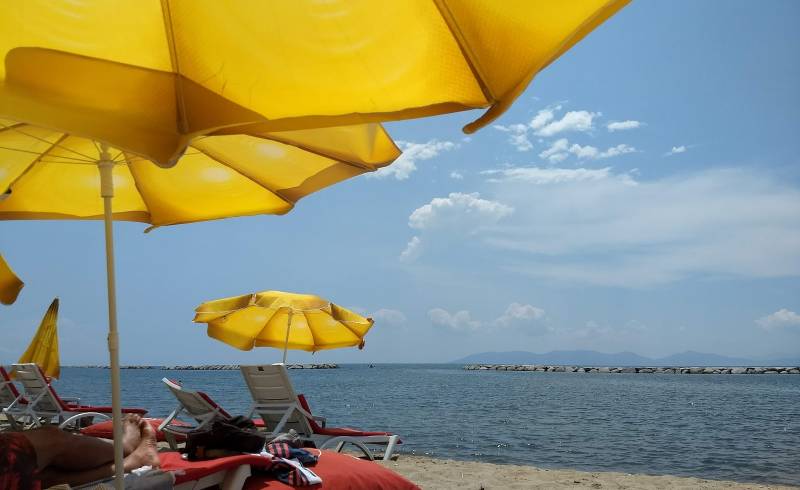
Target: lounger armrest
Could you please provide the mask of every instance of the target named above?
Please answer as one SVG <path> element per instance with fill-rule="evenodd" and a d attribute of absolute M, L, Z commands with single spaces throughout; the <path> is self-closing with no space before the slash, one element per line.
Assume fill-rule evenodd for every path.
<path fill-rule="evenodd" d="M 67 404 L 76 405 L 80 405 L 80 398 L 78 397 L 58 397 Z"/>

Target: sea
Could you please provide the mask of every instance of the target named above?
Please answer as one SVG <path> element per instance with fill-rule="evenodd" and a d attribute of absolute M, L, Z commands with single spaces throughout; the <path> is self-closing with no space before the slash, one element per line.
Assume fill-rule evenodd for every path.
<path fill-rule="evenodd" d="M 463 370 L 460 364 L 379 364 L 373 365 L 345 364 L 334 370 L 289 370 L 295 389 L 308 397 L 313 413 L 326 417 L 330 427 L 346 426 L 390 431 L 403 437 L 399 453 L 452 459 L 597 471 L 675 475 L 746 482 L 800 485 L 800 375 L 693 375 L 562 373 Z M 153 369 L 127 369 L 122 371 L 122 398 L 125 405 L 148 409 L 151 417 L 165 417 L 177 404 L 160 379 L 176 379 L 189 388 L 205 391 L 231 413 L 244 415 L 252 401 L 239 371 L 184 371 Z M 108 369 L 65 367 L 55 386 L 63 396 L 80 396 L 82 403 L 109 405 L 110 382 Z"/>

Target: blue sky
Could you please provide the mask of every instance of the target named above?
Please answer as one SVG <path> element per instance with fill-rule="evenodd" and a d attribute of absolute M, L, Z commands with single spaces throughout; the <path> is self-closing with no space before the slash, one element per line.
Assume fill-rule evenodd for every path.
<path fill-rule="evenodd" d="M 479 113 L 465 113 L 386 125 L 407 153 L 380 175 L 358 178 L 306 198 L 289 215 L 252 217 L 159 229 L 145 236 L 140 224 L 119 223 L 116 228 L 122 362 L 153 364 L 275 362 L 281 353 L 270 348 L 243 353 L 205 337 L 203 326 L 190 323 L 194 307 L 205 300 L 269 289 L 316 293 L 377 318 L 364 349 L 290 354 L 290 360 L 348 362 L 438 362 L 488 350 L 592 349 L 607 352 L 629 350 L 654 357 L 689 350 L 755 357 L 800 356 L 800 35 L 795 26 L 800 10 L 798 2 L 686 1 L 641 1 L 632 3 L 542 73 L 497 124 L 467 138 L 459 129 Z M 52 297 L 61 297 L 60 333 L 62 364 L 105 363 L 106 304 L 102 226 L 99 222 L 0 222 L 0 250 L 27 284 L 15 306 L 0 308 L 0 362 L 13 362 L 22 353 Z"/>

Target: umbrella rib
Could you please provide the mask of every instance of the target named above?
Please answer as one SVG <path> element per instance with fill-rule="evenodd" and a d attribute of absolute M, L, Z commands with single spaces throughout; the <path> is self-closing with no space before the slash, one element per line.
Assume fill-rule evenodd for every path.
<path fill-rule="evenodd" d="M 3 131 L 11 130 L 20 126 L 26 125 L 26 123 L 18 122 L 9 126 L 4 124 L 0 124 L 0 132 L 5 132 Z"/>
<path fill-rule="evenodd" d="M 174 86 L 175 94 L 178 110 L 178 119 L 177 124 L 182 133 L 187 133 L 188 129 L 188 122 L 186 118 L 186 112 L 179 61 L 175 41 L 171 12 L 169 4 L 169 0 L 161 0 L 162 14 L 164 24 L 166 41 L 169 49 L 170 57 L 174 79 Z"/>
<path fill-rule="evenodd" d="M 79 156 L 84 158 L 86 162 L 95 162 L 99 159 L 84 154 L 77 151 L 73 149 L 66 147 L 60 145 L 60 143 L 70 136 L 68 133 L 63 133 L 63 135 L 56 143 L 52 143 L 52 142 L 40 137 L 33 135 L 15 128 L 13 130 L 19 133 L 36 140 L 42 142 L 58 147 L 64 150 L 75 154 Z"/>
<path fill-rule="evenodd" d="M 213 160 L 233 170 L 262 188 L 270 192 L 291 206 L 294 206 L 294 202 L 281 194 L 279 191 L 268 188 L 253 177 L 235 167 L 223 158 L 213 153 L 200 148 L 195 147 L 199 152 L 207 156 Z"/>
<path fill-rule="evenodd" d="M 69 136 L 68 134 L 63 134 L 57 142 L 51 146 L 46 150 L 38 155 L 18 176 L 11 181 L 7 187 L 7 189 L 10 189 L 23 177 L 38 163 L 54 149 L 58 144 Z"/>

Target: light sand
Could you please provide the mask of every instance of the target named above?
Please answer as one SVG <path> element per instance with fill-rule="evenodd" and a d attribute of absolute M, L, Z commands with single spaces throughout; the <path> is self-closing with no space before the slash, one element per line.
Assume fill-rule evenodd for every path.
<path fill-rule="evenodd" d="M 405 455 L 401 455 L 398 460 L 380 463 L 412 481 L 425 490 L 515 490 L 580 488 L 595 489 L 641 489 L 645 490 L 676 489 L 789 489 L 794 487 L 752 484 L 671 476 L 656 476 L 607 472 L 586 472 L 570 470 L 549 470 L 528 466 L 504 465 L 467 461 L 457 461 Z"/>

